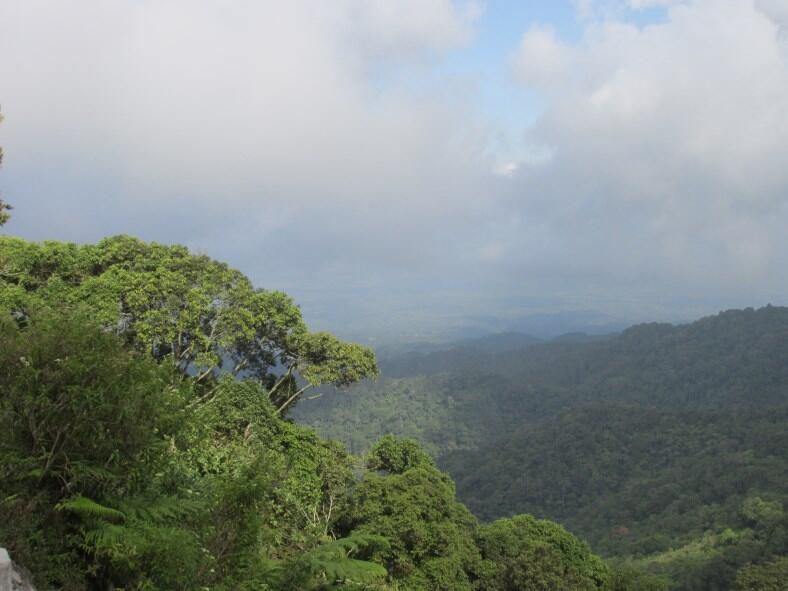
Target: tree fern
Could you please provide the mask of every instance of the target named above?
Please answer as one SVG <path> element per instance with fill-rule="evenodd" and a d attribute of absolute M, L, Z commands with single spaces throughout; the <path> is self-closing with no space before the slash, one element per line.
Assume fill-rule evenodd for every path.
<path fill-rule="evenodd" d="M 128 497 L 110 506 L 82 496 L 75 496 L 58 504 L 57 509 L 74 515 L 80 520 L 81 548 L 94 559 L 94 567 L 97 572 L 111 573 L 114 580 L 139 581 L 141 564 L 145 563 L 150 571 L 152 563 L 164 564 L 171 563 L 172 550 L 177 548 L 176 558 L 188 560 L 190 553 L 198 547 L 195 537 L 188 530 L 178 527 L 203 506 L 200 502 L 171 496 L 162 496 L 153 498 L 139 497 Z"/>
<path fill-rule="evenodd" d="M 158 525 L 184 519 L 192 516 L 204 508 L 204 502 L 199 499 L 187 499 L 175 496 L 159 496 L 154 498 L 144 497 L 133 497 L 122 500 L 118 506 L 130 519 L 153 525 Z"/>
<path fill-rule="evenodd" d="M 80 484 L 84 483 L 97 485 L 105 485 L 112 482 L 118 478 L 116 473 L 101 466 L 89 463 L 85 461 L 73 461 L 70 466 L 71 480 L 74 484 Z"/>
<path fill-rule="evenodd" d="M 97 553 L 128 543 L 130 535 L 129 528 L 121 525 L 103 522 L 97 522 L 90 527 L 83 530 L 83 547 L 87 550 Z"/>
<path fill-rule="evenodd" d="M 374 554 L 389 548 L 388 541 L 383 537 L 366 534 L 358 534 L 353 536 L 326 543 L 302 555 L 294 561 L 280 565 L 275 569 L 282 589 L 307 591 L 312 590 L 332 589 L 350 585 L 363 586 L 384 581 L 387 575 L 386 568 L 367 559 Z"/>
<path fill-rule="evenodd" d="M 111 507 L 106 506 L 84 496 L 79 495 L 60 502 L 55 506 L 56 510 L 65 511 L 72 513 L 83 519 L 96 519 L 108 522 L 124 522 L 126 519 L 126 514 L 121 511 Z"/>

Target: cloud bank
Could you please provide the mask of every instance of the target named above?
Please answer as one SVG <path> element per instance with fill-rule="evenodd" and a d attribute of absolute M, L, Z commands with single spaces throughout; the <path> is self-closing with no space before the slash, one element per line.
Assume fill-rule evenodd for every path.
<path fill-rule="evenodd" d="M 579 43 L 565 44 L 548 29 L 536 27 L 525 33 L 511 60 L 519 82 L 546 95 L 549 107 L 529 135 L 529 141 L 547 148 L 554 156 L 545 165 L 522 168 L 513 200 L 523 217 L 523 237 L 530 223 L 541 228 L 548 251 L 539 254 L 548 260 L 562 260 L 560 267 L 646 284 L 685 293 L 693 289 L 743 294 L 761 290 L 778 292 L 786 287 L 785 254 L 788 250 L 788 234 L 783 229 L 788 221 L 788 168 L 783 166 L 788 140 L 788 47 L 778 13 L 764 3 L 700 0 L 693 2 L 671 2 L 664 22 L 640 27 L 616 19 L 589 22 Z M 644 2 L 630 2 L 634 9 L 646 6 Z M 526 237 L 521 248 L 534 247 Z"/>
<path fill-rule="evenodd" d="M 491 148 L 500 131 L 482 113 L 485 73 L 453 75 L 440 66 L 449 57 L 473 50 L 484 4 L 443 0 L 232 1 L 27 1 L 0 5 L 0 102 L 7 118 L 0 131 L 7 156 L 0 180 L 5 197 L 17 207 L 7 231 L 30 237 L 91 241 L 118 232 L 187 245 L 238 265 L 260 285 L 288 289 L 321 322 L 330 306 L 361 317 L 479 313 L 514 314 L 530 306 L 597 308 L 635 318 L 678 307 L 677 316 L 724 305 L 776 303 L 788 289 L 788 168 L 783 164 L 788 146 L 788 14 L 779 0 L 639 0 L 578 3 L 579 39 L 561 40 L 552 23 L 534 23 L 508 55 L 514 83 L 543 99 L 544 110 L 505 163 Z M 643 25 L 638 15 L 657 10 L 660 16 Z"/>

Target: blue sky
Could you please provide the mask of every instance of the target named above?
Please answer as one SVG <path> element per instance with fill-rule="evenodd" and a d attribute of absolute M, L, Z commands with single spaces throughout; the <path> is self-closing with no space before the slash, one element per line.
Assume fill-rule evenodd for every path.
<path fill-rule="evenodd" d="M 476 24 L 473 42 L 444 56 L 438 69 L 448 76 L 465 76 L 479 81 L 479 107 L 487 119 L 506 135 L 507 146 L 494 145 L 490 148 L 504 158 L 518 155 L 506 153 L 546 109 L 546 102 L 538 92 L 524 87 L 515 80 L 511 65 L 511 60 L 525 32 L 533 28 L 550 28 L 558 38 L 570 44 L 581 43 L 584 32 L 589 23 L 599 19 L 593 15 L 584 16 L 579 13 L 575 2 L 567 0 L 538 0 L 526 1 L 504 0 L 490 0 L 483 5 L 483 10 Z M 668 10 L 663 6 L 654 6 L 633 10 L 620 9 L 615 12 L 620 20 L 641 27 L 664 22 Z"/>
<path fill-rule="evenodd" d="M 315 327 L 379 338 L 419 338 L 474 321 L 502 329 L 527 315 L 588 312 L 623 322 L 697 317 L 726 307 L 788 303 L 788 175 L 783 156 L 788 149 L 788 5 L 782 0 L 593 0 L 575 2 L 426 0 L 288 0 L 169 0 L 158 2 L 84 0 L 76 4 L 30 0 L 0 3 L 0 102 L 6 120 L 0 127 L 0 142 L 6 154 L 0 180 L 3 197 L 16 207 L 3 232 L 34 240 L 53 239 L 89 242 L 120 232 L 155 241 L 183 244 L 240 268 L 259 286 L 291 292 Z"/>
<path fill-rule="evenodd" d="M 520 2 L 508 0 L 493 0 L 487 3 L 477 25 L 473 42 L 447 56 L 442 66 L 446 73 L 481 77 L 481 107 L 485 115 L 502 129 L 518 134 L 522 132 L 535 121 L 544 108 L 544 104 L 537 94 L 515 83 L 510 65 L 511 55 L 516 49 L 524 32 L 535 26 L 548 26 L 554 29 L 559 37 L 568 41 L 578 41 L 583 31 L 572 2 L 540 0 L 529 2 Z"/>

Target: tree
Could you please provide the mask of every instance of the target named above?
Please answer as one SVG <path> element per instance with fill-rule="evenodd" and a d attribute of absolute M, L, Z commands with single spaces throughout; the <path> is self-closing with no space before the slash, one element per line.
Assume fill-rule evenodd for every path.
<path fill-rule="evenodd" d="M 0 226 L 4 225 L 8 220 L 10 216 L 8 212 L 12 207 L 1 199 L 0 198 Z M 3 155 L 3 150 L 0 145 L 0 165 L 2 165 Z M 4 118 L 0 113 L 0 122 L 1 124 Z"/>
<path fill-rule="evenodd" d="M 336 589 L 389 589 L 384 583 L 387 575 L 386 569 L 368 559 L 375 553 L 388 549 L 388 543 L 385 537 L 359 534 L 355 536 L 331 541 L 305 553 L 294 560 L 277 564 L 273 570 L 270 580 L 280 591 L 326 591 Z"/>
<path fill-rule="evenodd" d="M 739 570 L 736 577 L 736 591 L 784 591 L 788 580 L 788 557 L 781 557 L 767 563 L 756 565 L 748 565 Z"/>
<path fill-rule="evenodd" d="M 488 591 L 539 591 L 543 589 L 553 589 L 557 591 L 592 591 L 605 588 L 610 578 L 609 567 L 599 558 L 592 553 L 587 545 L 554 522 L 537 519 L 529 515 L 518 515 L 512 518 L 500 519 L 479 529 L 476 539 L 483 558 L 479 588 Z"/>
<path fill-rule="evenodd" d="M 630 564 L 620 564 L 615 566 L 612 570 L 609 587 L 609 591 L 667 591 L 671 586 L 670 580 L 664 576 L 655 575 L 644 571 Z"/>
<path fill-rule="evenodd" d="M 327 333 L 309 333 L 300 311 L 290 297 L 281 292 L 256 289 L 242 273 L 205 256 L 192 255 L 185 247 L 148 243 L 126 236 L 117 236 L 86 246 L 55 242 L 34 243 L 8 237 L 0 237 L 0 307 L 23 319 L 38 309 L 70 305 L 89 305 L 98 321 L 120 333 L 132 348 L 142 351 L 194 378 L 209 397 L 221 373 L 254 378 L 268 390 L 268 396 L 280 414 L 285 412 L 307 389 L 324 384 L 344 386 L 377 373 L 374 355 L 368 348 L 342 341 Z"/>
<path fill-rule="evenodd" d="M 380 471 L 392 474 L 402 474 L 413 468 L 422 468 L 435 469 L 435 464 L 433 460 L 419 445 L 415 440 L 399 438 L 392 435 L 385 435 L 371 448 L 366 463 L 369 470 Z"/>
<path fill-rule="evenodd" d="M 337 442 L 321 440 L 315 432 L 280 416 L 310 386 L 323 383 L 346 385 L 375 371 L 372 352 L 324 333 L 309 333 L 297 307 L 284 293 L 256 291 L 242 274 L 206 257 L 195 257 L 184 250 L 117 236 L 93 247 L 59 243 L 34 244 L 0 237 L 0 426 L 0 540 L 35 574 L 37 587 L 77 591 L 96 589 L 255 591 L 401 590 L 406 591 L 600 590 L 607 568 L 587 547 L 556 524 L 524 516 L 482 527 L 456 498 L 454 483 L 414 441 L 385 436 L 374 446 L 366 461 L 368 471 L 359 481 L 354 460 Z M 757 501 L 754 516 L 770 515 L 771 504 Z M 610 591 L 633 591 L 621 584 Z"/>
<path fill-rule="evenodd" d="M 174 589 L 193 586 L 196 567 L 202 557 L 194 536 L 187 529 L 172 527 L 197 506 L 176 486 L 163 486 L 156 476 L 167 464 L 168 444 L 183 426 L 184 407 L 190 386 L 178 380 L 170 368 L 123 349 L 120 339 L 98 327 L 87 312 L 75 310 L 68 316 L 40 313 L 21 329 L 6 318 L 0 324 L 0 421 L 5 426 L 0 432 L 0 537 L 40 581 L 58 582 L 56 586 L 67 590 L 88 588 L 90 581 L 104 589 L 109 581 L 128 588 L 156 577 L 161 587 Z M 171 556 L 173 546 L 180 550 Z"/>
<path fill-rule="evenodd" d="M 10 318 L 0 318 L 0 420 L 5 427 L 0 432 L 0 539 L 35 575 L 40 587 L 79 591 L 89 588 L 160 589 L 266 589 L 266 581 L 276 581 L 275 589 L 316 589 L 353 588 L 349 581 L 375 584 L 386 576 L 384 568 L 363 559 L 388 547 L 385 540 L 368 534 L 335 541 L 334 524 L 354 481 L 351 461 L 338 443 L 323 441 L 312 431 L 280 418 L 259 383 L 224 375 L 216 382 L 211 400 L 201 400 L 193 378 L 180 376 L 170 364 L 158 363 L 144 352 L 129 350 L 123 338 L 96 321 L 91 309 L 75 307 L 68 311 L 38 309 L 21 325 Z"/>
<path fill-rule="evenodd" d="M 456 501 L 454 485 L 449 477 L 437 469 L 427 455 L 412 442 L 385 438 L 371 455 L 368 465 L 375 471 L 367 474 L 354 488 L 347 507 L 337 526 L 344 535 L 370 534 L 383 536 L 389 540 L 390 547 L 373 555 L 374 559 L 382 563 L 399 589 L 418 591 L 471 591 L 472 577 L 480 556 L 472 538 L 477 524 L 475 519 L 465 507 Z"/>

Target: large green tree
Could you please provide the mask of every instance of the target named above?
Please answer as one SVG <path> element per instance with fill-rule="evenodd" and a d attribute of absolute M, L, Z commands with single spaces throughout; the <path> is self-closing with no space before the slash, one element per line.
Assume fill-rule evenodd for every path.
<path fill-rule="evenodd" d="M 195 506 L 178 486 L 167 486 L 155 477 L 168 464 L 168 444 L 183 427 L 184 406 L 191 387 L 174 376 L 172 369 L 126 351 L 117 337 L 98 329 L 87 314 L 74 313 L 69 316 L 39 315 L 22 328 L 5 318 L 0 324 L 0 433 L 0 541 L 42 581 L 66 590 L 79 590 L 110 581 L 127 584 L 145 581 L 152 570 L 167 560 L 168 548 L 177 547 L 160 582 L 171 589 L 186 588 L 196 582 L 192 575 L 201 556 L 197 541 L 189 531 L 172 526 Z"/>
<path fill-rule="evenodd" d="M 586 547 L 558 526 L 526 517 L 512 520 L 513 528 L 481 528 L 466 508 L 455 500 L 454 483 L 414 441 L 384 436 L 369 453 L 363 478 L 358 479 L 355 460 L 336 442 L 321 440 L 313 431 L 282 418 L 282 412 L 312 384 L 343 385 L 375 371 L 374 356 L 367 350 L 306 329 L 298 309 L 284 293 L 256 291 L 243 275 L 205 257 L 195 257 L 185 250 L 118 236 L 91 247 L 0 238 L 0 420 L 0 532 L 0 543 L 33 572 L 38 587 L 77 591 L 133 590 L 138 591 L 316 591 L 343 590 L 480 591 L 504 589 L 596 590 L 605 570 Z M 752 501 L 748 515 L 773 523 L 778 515 L 770 501 Z M 633 586 L 617 585 L 611 591 L 635 591 Z"/>
<path fill-rule="evenodd" d="M 348 507 L 338 525 L 344 533 L 380 535 L 390 540 L 390 547 L 377 554 L 377 559 L 385 565 L 391 577 L 403 591 L 471 591 L 473 574 L 480 558 L 473 539 L 477 521 L 465 507 L 456 501 L 454 485 L 450 478 L 436 468 L 428 455 L 419 449 L 415 442 L 387 437 L 373 448 L 366 464 L 371 471 L 354 487 Z"/>
<path fill-rule="evenodd" d="M 121 333 L 131 346 L 177 368 L 182 374 L 192 376 L 197 384 L 208 384 L 207 397 L 222 372 L 257 379 L 266 389 L 279 414 L 287 410 L 308 388 L 325 384 L 344 386 L 377 373 L 374 355 L 368 348 L 342 341 L 325 332 L 310 333 L 296 304 L 284 292 L 256 289 L 242 273 L 205 256 L 192 255 L 185 247 L 148 243 L 126 236 L 115 236 L 92 246 L 55 242 L 34 243 L 11 237 L 0 237 L 0 305 L 21 320 L 41 308 L 81 305 L 89 305 L 97 320 Z"/>
<path fill-rule="evenodd" d="M 557 591 L 592 591 L 606 588 L 610 579 L 610 569 L 603 561 L 593 554 L 588 546 L 556 523 L 545 520 L 538 520 L 529 515 L 519 515 L 512 518 L 501 519 L 480 528 L 477 537 L 483 560 L 479 588 L 488 591 L 539 591 L 546 589 Z"/>
<path fill-rule="evenodd" d="M 382 586 L 385 570 L 363 558 L 388 547 L 386 539 L 366 534 L 335 541 L 335 523 L 353 484 L 352 461 L 338 444 L 320 440 L 312 431 L 280 418 L 259 383 L 222 376 L 209 400 L 200 400 L 198 384 L 143 352 L 128 350 L 127 343 L 92 317 L 89 310 L 73 309 L 68 312 L 40 310 L 21 324 L 7 317 L 0 322 L 0 441 L 0 543 L 33 572 L 39 587 L 78 591 L 114 589 L 183 590 L 210 588 L 216 591 L 355 588 L 351 582 Z"/>

